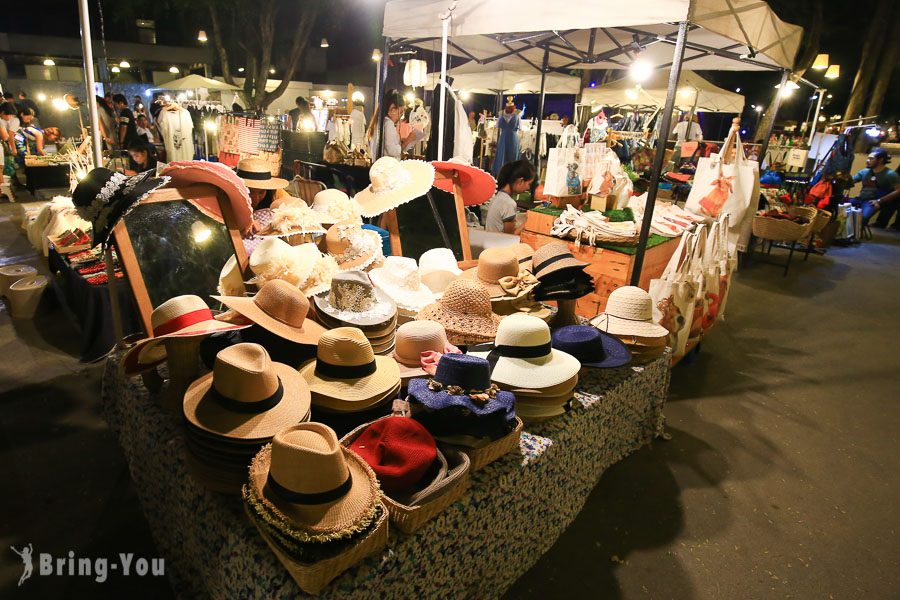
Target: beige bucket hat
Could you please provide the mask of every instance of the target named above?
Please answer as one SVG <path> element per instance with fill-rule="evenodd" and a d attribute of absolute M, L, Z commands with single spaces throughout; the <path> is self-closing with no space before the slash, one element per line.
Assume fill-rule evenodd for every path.
<path fill-rule="evenodd" d="M 287 180 L 272 176 L 271 167 L 264 160 L 255 158 L 246 158 L 239 161 L 236 170 L 237 175 L 244 181 L 248 188 L 271 190 L 283 189 L 287 187 L 289 183 Z"/>
<path fill-rule="evenodd" d="M 202 430 L 228 438 L 257 439 L 270 437 L 280 430 L 304 421 L 310 413 L 310 391 L 306 382 L 295 369 L 284 364 L 272 362 L 265 348 L 257 344 L 242 343 L 225 348 L 217 354 L 213 370 L 190 385 L 184 396 L 183 414 L 189 424 Z"/>
<path fill-rule="evenodd" d="M 245 494 L 251 503 L 259 505 L 254 508 L 289 524 L 296 534 L 295 538 L 313 542 L 332 541 L 349 537 L 365 528 L 374 518 L 381 495 L 374 472 L 358 455 L 340 445 L 335 432 L 326 425 L 318 423 L 304 423 L 281 430 L 256 456 L 250 466 L 249 482 Z"/>
<path fill-rule="evenodd" d="M 333 225 L 328 229 L 325 239 L 326 251 L 336 260 L 339 270 L 345 271 L 353 269 L 364 270 L 383 257 L 381 236 L 377 232 L 362 228 L 358 221 L 350 220 L 344 220 Z"/>
<path fill-rule="evenodd" d="M 341 327 L 325 332 L 319 340 L 316 359 L 303 366 L 300 370 L 300 375 L 308 382 L 312 393 L 326 397 L 340 399 L 345 403 L 362 402 L 384 394 L 399 383 L 400 377 L 398 364 L 390 356 L 376 356 L 369 341 L 360 329 L 353 327 Z"/>
<path fill-rule="evenodd" d="M 634 286 L 624 286 L 618 288 L 611 293 L 608 299 L 605 311 L 591 320 L 591 324 L 602 331 L 617 336 L 632 336 L 648 338 L 656 338 L 668 336 L 669 331 L 652 320 L 653 301 L 649 293 L 641 288 Z"/>
<path fill-rule="evenodd" d="M 408 160 L 400 161 L 394 158 L 385 156 L 375 161 L 369 171 L 370 185 L 356 195 L 354 199 L 360 207 L 362 217 L 374 217 L 424 195 L 431 189 L 435 178 L 435 168 L 429 163 L 417 160 Z"/>
<path fill-rule="evenodd" d="M 460 278 L 450 283 L 440 300 L 426 307 L 417 314 L 416 320 L 430 320 L 438 322 L 445 328 L 450 342 L 457 345 L 481 343 L 493 340 L 497 332 L 497 327 L 501 317 L 492 313 L 490 295 L 485 287 L 473 279 Z"/>
<path fill-rule="evenodd" d="M 310 306 L 309 300 L 300 290 L 285 281 L 276 279 L 265 283 L 254 297 L 220 296 L 212 297 L 267 330 L 287 340 L 302 344 L 316 344 L 324 331 L 324 327 L 307 318 Z"/>

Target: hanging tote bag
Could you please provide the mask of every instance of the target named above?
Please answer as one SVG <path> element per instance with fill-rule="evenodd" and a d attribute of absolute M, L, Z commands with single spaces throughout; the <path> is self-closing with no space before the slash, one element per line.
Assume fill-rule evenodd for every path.
<path fill-rule="evenodd" d="M 577 130 L 572 124 L 564 128 L 556 147 L 549 150 L 548 155 L 544 188 L 544 194 L 553 196 L 581 195 L 581 178 L 580 174 L 582 151 L 578 146 L 578 139 Z"/>
<path fill-rule="evenodd" d="M 722 221 L 715 221 L 709 229 L 704 250 L 702 263 L 705 291 L 704 297 L 705 301 L 704 313 L 701 326 L 703 331 L 709 329 L 717 320 L 721 299 L 721 277 L 723 265 L 720 259 L 721 229 Z"/>
<path fill-rule="evenodd" d="M 699 158 L 694 180 L 685 208 L 693 213 L 715 219 L 721 214 L 727 212 L 737 224 L 741 222 L 750 205 L 754 184 L 753 168 L 745 156 L 737 128 L 733 128 L 723 148 L 726 152 Z M 727 148 L 734 146 L 734 163 L 726 163 Z"/>
<path fill-rule="evenodd" d="M 737 261 L 736 252 L 729 248 L 728 235 L 730 216 L 726 214 L 722 216 L 719 232 L 718 260 L 720 264 L 720 273 L 718 299 L 718 310 L 715 317 L 717 321 L 723 321 L 727 302 L 729 295 L 733 273 L 737 268 Z"/>
<path fill-rule="evenodd" d="M 689 331 L 689 341 L 699 338 L 703 330 L 703 318 L 706 313 L 707 300 L 706 295 L 706 280 L 703 268 L 703 259 L 707 237 L 707 233 L 704 225 L 699 225 L 694 235 L 690 263 L 687 268 L 687 272 L 694 287 L 693 305 L 691 315 L 691 323 Z"/>
<path fill-rule="evenodd" d="M 672 348 L 674 357 L 684 356 L 693 317 L 696 290 L 689 269 L 691 261 L 695 238 L 693 234 L 685 232 L 681 237 L 677 248 L 659 279 L 650 280 L 649 293 L 653 300 L 653 321 L 666 328 L 669 332 L 667 345 Z"/>

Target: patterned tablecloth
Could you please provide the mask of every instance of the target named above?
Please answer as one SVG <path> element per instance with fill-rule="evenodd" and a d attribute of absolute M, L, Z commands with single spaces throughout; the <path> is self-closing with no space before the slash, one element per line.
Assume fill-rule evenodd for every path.
<path fill-rule="evenodd" d="M 578 513 L 604 470 L 663 433 L 662 411 L 669 388 L 669 353 L 648 365 L 607 370 L 582 370 L 578 393 L 569 413 L 537 425 L 527 426 L 518 451 L 474 474 L 467 495 L 411 536 L 392 529 L 387 547 L 341 575 L 319 595 L 324 598 L 426 598 L 447 596 L 450 589 L 455 597 L 498 597 L 545 553 Z M 185 598 L 292 598 L 303 595 L 242 512 L 241 500 L 207 492 L 190 478 L 184 461 L 185 445 L 179 420 L 163 412 L 136 378 L 127 380 L 118 375 L 117 362 L 121 354 L 111 355 L 103 380 L 103 409 L 124 450 L 138 496 L 176 594 Z"/>

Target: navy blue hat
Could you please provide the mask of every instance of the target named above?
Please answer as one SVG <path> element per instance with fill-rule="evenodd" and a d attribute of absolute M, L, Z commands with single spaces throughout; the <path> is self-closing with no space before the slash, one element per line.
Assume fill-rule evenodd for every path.
<path fill-rule="evenodd" d="M 610 368 L 626 365 L 631 361 L 631 354 L 625 344 L 615 337 L 601 331 L 595 327 L 587 325 L 573 325 L 559 328 L 552 332 L 552 347 L 565 352 L 573 356 L 580 361 L 583 367 Z"/>
<path fill-rule="evenodd" d="M 511 392 L 498 390 L 491 382 L 490 365 L 486 359 L 465 354 L 444 354 L 439 361 L 434 377 L 430 379 L 411 379 L 408 385 L 409 399 L 413 417 L 420 421 L 434 436 L 449 436 L 464 435 L 497 439 L 509 433 L 515 426 L 515 397 Z"/>

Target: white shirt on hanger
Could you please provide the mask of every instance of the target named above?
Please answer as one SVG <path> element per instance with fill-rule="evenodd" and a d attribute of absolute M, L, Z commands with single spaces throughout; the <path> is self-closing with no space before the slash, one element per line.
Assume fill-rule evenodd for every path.
<path fill-rule="evenodd" d="M 158 126 L 161 132 L 166 150 L 167 162 L 193 160 L 194 155 L 193 132 L 193 122 L 189 113 L 186 109 L 170 110 L 165 108 L 158 114 Z"/>

